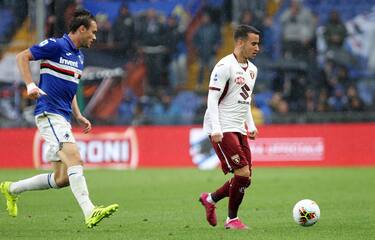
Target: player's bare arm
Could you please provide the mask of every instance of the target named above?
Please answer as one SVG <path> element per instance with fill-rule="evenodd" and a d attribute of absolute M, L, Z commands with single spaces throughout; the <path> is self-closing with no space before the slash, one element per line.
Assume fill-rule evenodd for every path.
<path fill-rule="evenodd" d="M 75 95 L 72 102 L 72 109 L 73 115 L 79 124 L 84 127 L 83 131 L 85 134 L 89 132 L 91 129 L 91 122 L 82 115 L 79 109 L 79 108 L 76 97 Z"/>
<path fill-rule="evenodd" d="M 32 76 L 30 68 L 30 63 L 33 59 L 33 57 L 29 49 L 26 49 L 16 55 L 16 59 L 18 68 L 25 83 L 27 88 L 27 93 L 30 99 L 36 99 L 38 98 L 42 95 L 46 95 L 46 93 L 42 90 L 36 86 L 32 79 Z"/>

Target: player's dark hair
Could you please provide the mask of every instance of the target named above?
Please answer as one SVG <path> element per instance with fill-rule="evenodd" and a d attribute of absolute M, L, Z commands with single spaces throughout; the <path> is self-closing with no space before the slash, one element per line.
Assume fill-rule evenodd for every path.
<path fill-rule="evenodd" d="M 259 35 L 260 35 L 260 31 L 254 27 L 253 26 L 245 25 L 240 25 L 235 29 L 234 34 L 234 40 L 236 41 L 240 39 L 245 39 L 247 38 L 249 33 L 253 33 Z"/>
<path fill-rule="evenodd" d="M 79 9 L 74 12 L 73 18 L 70 24 L 69 28 L 69 32 L 73 32 L 73 33 L 77 31 L 79 27 L 83 25 L 84 27 L 88 29 L 90 27 L 91 21 L 96 21 L 95 17 L 88 11 L 84 9 Z"/>

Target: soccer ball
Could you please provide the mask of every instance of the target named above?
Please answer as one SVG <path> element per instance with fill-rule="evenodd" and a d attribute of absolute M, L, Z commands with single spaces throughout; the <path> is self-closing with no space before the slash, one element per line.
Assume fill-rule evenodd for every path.
<path fill-rule="evenodd" d="M 293 215 L 294 221 L 298 224 L 302 226 L 311 226 L 313 225 L 319 220 L 320 216 L 320 211 L 319 207 L 316 202 L 308 199 L 304 199 L 296 203 L 293 209 Z"/>

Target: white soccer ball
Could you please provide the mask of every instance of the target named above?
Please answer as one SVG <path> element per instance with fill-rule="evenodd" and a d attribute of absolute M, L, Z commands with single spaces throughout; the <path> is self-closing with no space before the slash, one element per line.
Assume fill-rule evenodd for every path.
<path fill-rule="evenodd" d="M 308 199 L 304 199 L 296 203 L 293 209 L 293 215 L 294 221 L 298 224 L 302 226 L 311 226 L 313 225 L 319 220 L 320 216 L 320 209 L 316 202 Z"/>

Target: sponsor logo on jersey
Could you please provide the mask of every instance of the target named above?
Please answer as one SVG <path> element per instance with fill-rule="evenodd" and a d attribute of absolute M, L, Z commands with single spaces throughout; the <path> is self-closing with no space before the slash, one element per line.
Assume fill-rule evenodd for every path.
<path fill-rule="evenodd" d="M 239 76 L 235 78 L 235 83 L 241 85 L 243 85 L 245 82 L 245 78 L 241 76 Z"/>
<path fill-rule="evenodd" d="M 73 61 L 65 59 L 61 57 L 60 56 L 59 63 L 62 64 L 78 68 L 78 63 L 77 61 Z"/>
<path fill-rule="evenodd" d="M 250 105 L 250 102 L 248 101 L 242 100 L 238 100 L 238 103 L 241 104 L 245 104 Z"/>
<path fill-rule="evenodd" d="M 73 54 L 69 52 L 68 53 L 67 51 L 66 56 L 71 56 Z"/>

